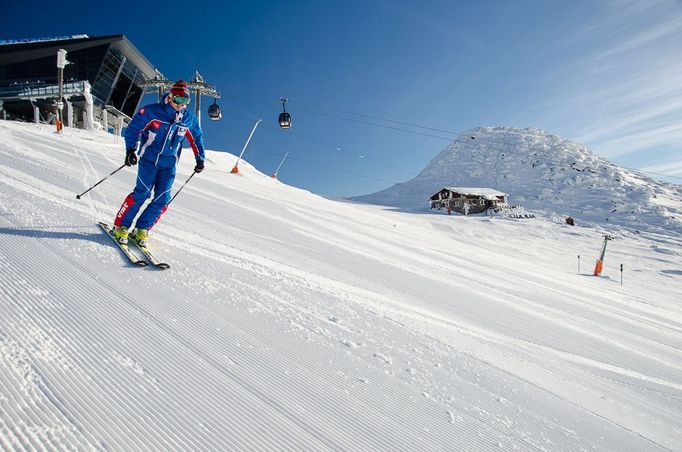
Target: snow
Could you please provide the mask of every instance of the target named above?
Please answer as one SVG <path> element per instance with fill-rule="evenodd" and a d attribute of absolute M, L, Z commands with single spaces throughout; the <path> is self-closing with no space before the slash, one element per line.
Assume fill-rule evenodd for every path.
<path fill-rule="evenodd" d="M 172 265 L 167 271 L 132 267 L 97 226 L 96 220 L 110 221 L 136 179 L 134 169 L 123 170 L 77 201 L 75 196 L 122 164 L 123 142 L 105 133 L 67 129 L 65 137 L 55 135 L 51 127 L 0 121 L 0 450 L 327 450 L 370 451 L 595 450 L 630 451 L 682 450 L 682 241 L 675 223 L 665 221 L 650 204 L 639 205 L 651 227 L 608 226 L 616 237 L 607 248 L 603 278 L 590 276 L 606 225 L 569 227 L 557 213 L 524 220 L 419 212 L 327 199 L 271 179 L 242 160 L 239 174 L 228 174 L 237 159 L 229 153 L 208 152 L 207 169 L 188 183 L 151 234 L 153 250 Z M 669 211 L 674 187 L 652 185 L 639 176 L 619 172 L 644 195 L 653 192 L 661 208 Z M 180 162 L 176 188 L 191 174 L 194 161 L 186 154 Z M 621 286 L 619 264 L 625 265 Z"/>
<path fill-rule="evenodd" d="M 509 204 L 576 219 L 578 224 L 609 229 L 614 225 L 617 231 L 625 228 L 631 231 L 682 234 L 682 186 L 656 181 L 640 173 L 619 167 L 595 155 L 583 146 L 542 130 L 533 128 L 480 127 L 463 133 L 440 153 L 413 179 L 378 192 L 354 198 L 359 201 L 412 210 L 428 210 L 428 198 L 440 188 L 452 186 L 489 188 L 509 194 Z"/>
<path fill-rule="evenodd" d="M 470 187 L 444 187 L 451 191 L 462 194 L 471 195 L 477 195 L 489 197 L 489 199 L 496 199 L 497 196 L 507 196 L 507 194 L 493 189 L 488 188 Z"/>

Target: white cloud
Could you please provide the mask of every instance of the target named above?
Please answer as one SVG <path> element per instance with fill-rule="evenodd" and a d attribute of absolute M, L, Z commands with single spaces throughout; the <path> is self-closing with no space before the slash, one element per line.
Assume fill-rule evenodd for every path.
<path fill-rule="evenodd" d="M 617 2 L 612 3 L 581 30 L 573 40 L 567 42 L 579 48 L 589 48 L 582 55 L 551 74 L 553 78 L 548 80 L 556 94 L 547 98 L 540 111 L 550 112 L 543 119 L 552 129 L 559 130 L 576 140 L 584 143 L 595 152 L 608 158 L 641 153 L 649 158 L 661 149 L 679 149 L 682 157 L 682 61 L 679 56 L 682 49 L 682 3 L 669 1 L 649 2 Z M 679 168 L 681 158 L 660 164 L 661 168 Z M 667 158 L 675 159 L 670 151 Z"/>
<path fill-rule="evenodd" d="M 674 176 L 678 176 L 682 177 L 682 159 L 676 161 L 660 164 L 651 165 L 640 168 L 644 171 L 665 174 Z M 676 183 L 680 183 L 677 180 Z"/>

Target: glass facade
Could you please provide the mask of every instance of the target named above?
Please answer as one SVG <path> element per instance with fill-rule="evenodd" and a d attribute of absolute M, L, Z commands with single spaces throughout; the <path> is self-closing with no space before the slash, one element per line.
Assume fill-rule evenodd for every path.
<path fill-rule="evenodd" d="M 129 60 L 117 49 L 110 46 L 104 57 L 98 73 L 92 84 L 92 93 L 102 104 L 111 105 L 132 118 L 143 91 L 139 84 L 146 80 L 142 71 Z"/>
<path fill-rule="evenodd" d="M 64 69 L 64 83 L 89 82 L 95 108 L 101 109 L 105 106 L 110 106 L 132 118 L 143 95 L 142 83 L 154 74 L 154 69 L 148 62 L 123 35 L 113 35 L 105 37 L 22 43 L 16 44 L 12 43 L 0 45 L 0 100 L 5 100 L 5 109 L 15 106 L 18 110 L 20 102 L 27 103 L 24 108 L 29 108 L 28 100 L 40 98 L 40 89 L 46 92 L 58 84 L 58 74 L 56 65 L 58 49 L 63 48 L 67 50 L 67 59 L 70 63 Z M 76 108 L 84 107 L 84 97 L 79 98 L 71 96 Z"/>
<path fill-rule="evenodd" d="M 6 65 L 0 64 L 0 84 L 6 86 L 14 82 L 23 83 L 57 83 L 56 52 L 56 48 L 53 56 L 28 60 Z M 108 44 L 67 53 L 67 60 L 73 64 L 66 65 L 64 72 L 64 81 L 82 81 L 86 80 L 92 83 L 99 70 L 102 61 L 107 51 Z"/>

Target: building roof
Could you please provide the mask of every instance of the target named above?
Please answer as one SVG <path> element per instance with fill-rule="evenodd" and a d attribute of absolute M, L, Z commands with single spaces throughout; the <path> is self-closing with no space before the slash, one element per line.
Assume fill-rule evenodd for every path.
<path fill-rule="evenodd" d="M 154 67 L 144 55 L 122 34 L 93 37 L 85 35 L 77 35 L 69 37 L 37 39 L 33 40 L 5 41 L 0 46 L 0 61 L 4 64 L 12 64 L 55 55 L 58 49 L 62 48 L 70 52 L 105 44 L 111 44 L 119 50 L 139 68 L 147 78 L 152 78 L 155 74 Z"/>
<path fill-rule="evenodd" d="M 506 196 L 509 194 L 493 189 L 489 188 L 473 187 L 443 187 L 449 190 L 455 192 L 462 194 L 475 195 L 489 195 L 502 196 Z"/>
<path fill-rule="evenodd" d="M 482 197 L 486 199 L 493 200 L 500 196 L 506 197 L 508 194 L 500 191 L 489 188 L 475 187 L 443 187 L 431 196 L 433 197 L 441 191 L 445 189 L 455 193 L 464 194 L 462 195 L 478 196 Z"/>

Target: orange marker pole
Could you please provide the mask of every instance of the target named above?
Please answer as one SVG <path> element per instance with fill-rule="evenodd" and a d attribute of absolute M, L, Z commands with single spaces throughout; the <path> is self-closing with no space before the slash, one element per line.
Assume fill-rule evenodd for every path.
<path fill-rule="evenodd" d="M 593 275 L 596 276 L 600 276 L 603 268 L 603 261 L 597 259 Z"/>
<path fill-rule="evenodd" d="M 609 235 L 605 235 L 604 237 L 604 241 L 600 255 L 600 256 L 596 263 L 593 275 L 596 276 L 600 276 L 603 268 L 603 263 L 605 255 L 606 248 L 608 241 L 613 239 L 613 237 Z"/>
<path fill-rule="evenodd" d="M 262 120 L 263 119 L 258 119 L 258 120 L 255 124 L 241 152 L 234 166 L 230 172 L 231 174 L 239 173 L 238 165 L 256 129 Z"/>

